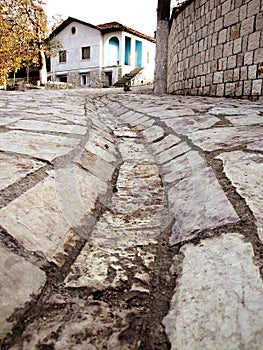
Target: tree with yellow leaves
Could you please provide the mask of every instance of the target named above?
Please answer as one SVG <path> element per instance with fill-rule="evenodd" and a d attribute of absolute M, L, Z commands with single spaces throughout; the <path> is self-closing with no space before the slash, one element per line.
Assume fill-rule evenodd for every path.
<path fill-rule="evenodd" d="M 46 83 L 47 79 L 46 64 L 46 55 L 50 55 L 53 46 L 50 44 L 48 26 L 48 20 L 43 8 L 44 3 L 43 0 L 1 0 L 0 3 L 0 84 L 3 84 L 10 72 L 15 72 L 24 65 L 33 64 L 37 65 L 39 68 L 39 79 L 42 84 Z"/>

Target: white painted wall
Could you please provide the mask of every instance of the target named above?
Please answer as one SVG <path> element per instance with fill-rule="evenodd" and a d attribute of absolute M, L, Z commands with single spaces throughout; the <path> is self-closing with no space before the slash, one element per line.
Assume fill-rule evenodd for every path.
<path fill-rule="evenodd" d="M 66 71 L 77 70 L 82 70 L 88 68 L 97 68 L 101 66 L 102 60 L 102 40 L 100 31 L 96 29 L 76 22 L 73 22 L 57 35 L 57 39 L 62 43 L 62 45 L 67 52 L 67 61 L 64 63 L 59 63 L 59 58 L 57 55 L 53 60 L 53 65 L 52 70 L 57 73 Z M 87 46 L 91 46 L 91 58 L 89 59 L 82 60 L 81 53 L 81 48 Z M 71 30 L 72 26 L 76 28 L 76 33 L 72 34 Z"/>

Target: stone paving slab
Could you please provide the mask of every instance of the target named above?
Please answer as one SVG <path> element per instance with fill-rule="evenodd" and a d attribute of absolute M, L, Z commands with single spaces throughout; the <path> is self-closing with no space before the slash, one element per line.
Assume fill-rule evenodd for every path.
<path fill-rule="evenodd" d="M 187 143 L 183 142 L 182 142 L 178 144 L 177 144 L 166 150 L 156 155 L 156 159 L 158 163 L 162 165 L 183 154 L 191 150 Z"/>
<path fill-rule="evenodd" d="M 94 130 L 92 129 L 89 134 L 89 137 L 88 142 L 85 147 L 88 151 L 92 144 L 94 147 L 95 148 L 99 147 L 106 150 L 112 154 L 110 155 L 117 156 L 118 156 L 118 153 L 116 147 L 115 141 L 111 135 L 109 134 L 104 133 L 100 133 L 98 130 Z"/>
<path fill-rule="evenodd" d="M 109 147 L 108 142 L 103 142 L 105 143 L 101 145 L 101 144 L 96 143 L 95 144 L 93 139 L 89 139 L 91 140 L 85 145 L 85 150 L 95 155 L 105 161 L 109 163 L 113 163 L 117 161 L 117 157 L 113 155 L 111 151 L 108 151 Z"/>
<path fill-rule="evenodd" d="M 223 350 L 258 350 L 263 348 L 263 295 L 262 282 L 258 269 L 253 262 L 253 250 L 250 243 L 244 243 L 242 235 L 230 233 L 216 238 L 203 240 L 197 245 L 189 244 L 180 249 L 184 256 L 182 268 L 177 288 L 172 300 L 170 311 L 163 321 L 167 334 L 172 345 L 171 350 L 202 350 L 206 349 Z"/>
<path fill-rule="evenodd" d="M 152 143 L 151 146 L 152 151 L 153 149 L 153 154 L 156 155 L 164 151 L 181 142 L 181 139 L 178 137 L 172 134 L 167 135 L 165 138 L 158 142 Z"/>
<path fill-rule="evenodd" d="M 140 120 L 143 116 L 142 114 L 133 112 L 129 117 L 125 117 L 121 116 L 120 119 L 121 119 L 126 123 L 128 124 L 133 123 L 131 124 L 135 123 Z"/>
<path fill-rule="evenodd" d="M 46 165 L 46 164 L 40 161 L 34 160 L 28 158 L 24 158 L 20 156 L 11 155 L 0 153 L 0 190 L 4 189 L 22 178 L 25 178 L 28 174 L 32 173 L 37 170 Z"/>
<path fill-rule="evenodd" d="M 164 132 L 162 128 L 156 125 L 154 125 L 149 128 L 141 132 L 142 135 L 147 142 L 153 142 L 163 137 L 164 136 Z"/>
<path fill-rule="evenodd" d="M 125 140 L 121 140 L 118 144 L 119 150 L 122 155 L 122 158 L 123 162 L 132 162 L 134 158 L 137 154 L 140 151 L 141 155 L 140 159 L 136 160 L 136 163 L 139 164 L 145 163 L 149 163 L 153 162 L 152 155 L 147 152 L 145 152 L 145 147 L 144 145 L 140 143 L 136 143 L 131 139 L 127 139 Z"/>
<path fill-rule="evenodd" d="M 131 126 L 136 126 L 140 124 L 143 124 L 149 121 L 150 121 L 149 117 L 141 115 L 141 117 L 133 121 L 131 121 L 129 122 Z"/>
<path fill-rule="evenodd" d="M 83 151 L 79 159 L 76 159 L 80 165 L 90 173 L 101 179 L 103 181 L 110 181 L 112 177 L 115 167 L 92 152 L 88 151 Z"/>
<path fill-rule="evenodd" d="M 248 144 L 247 147 L 248 150 L 257 151 L 263 152 L 263 139 L 261 140 L 255 141 Z"/>
<path fill-rule="evenodd" d="M 239 218 L 236 213 L 218 182 L 213 172 L 210 168 L 196 169 L 193 176 L 188 178 L 184 178 L 178 183 L 169 189 L 168 194 L 168 198 L 171 212 L 175 219 L 175 223 L 172 229 L 172 234 L 170 238 L 170 244 L 174 244 L 191 239 L 197 236 L 202 230 L 211 229 L 228 224 L 229 223 L 237 222 Z"/>
<path fill-rule="evenodd" d="M 247 115 L 241 116 L 243 115 L 233 116 L 226 116 L 226 119 L 230 121 L 230 123 L 236 126 L 253 125 L 262 125 L 263 123 L 263 117 L 259 115 L 255 114 L 257 115 Z"/>
<path fill-rule="evenodd" d="M 30 132 L 20 131 L 9 131 L 1 134 L 0 143 L 0 150 L 2 151 L 11 152 L 28 155 L 36 158 L 46 160 L 51 162 L 54 159 L 58 157 L 66 154 L 70 152 L 80 141 L 79 139 L 60 136 L 42 134 Z"/>
<path fill-rule="evenodd" d="M 162 168 L 163 174 L 163 178 L 166 183 L 171 184 L 182 180 L 190 177 L 194 177 L 196 172 L 197 172 L 201 169 L 206 167 L 206 162 L 202 156 L 196 151 L 190 150 L 192 151 L 187 152 L 179 157 L 170 161 L 170 162 L 163 165 Z"/>
<path fill-rule="evenodd" d="M 262 109 L 262 107 L 258 106 L 256 106 L 253 108 L 239 106 L 237 107 L 215 107 L 209 110 L 209 113 L 216 115 L 233 116 L 244 116 L 248 117 L 252 115 L 253 116 L 258 116 L 260 113 Z"/>
<path fill-rule="evenodd" d="M 96 176 L 87 172 L 82 168 L 76 165 L 67 164 L 63 167 L 57 168 L 55 172 L 55 192 L 59 208 L 62 212 L 63 216 L 70 227 L 74 228 L 77 232 L 82 234 L 82 225 L 87 229 L 88 224 L 87 221 L 93 224 L 95 219 L 92 218 L 94 212 L 96 208 L 96 201 L 107 194 L 108 188 L 107 183 Z M 67 184 L 67 189 L 65 192 L 65 184 Z"/>
<path fill-rule="evenodd" d="M 165 124 L 175 130 L 178 133 L 183 134 L 195 131 L 195 130 L 206 129 L 211 127 L 215 124 L 221 120 L 211 115 L 194 115 L 196 116 L 186 117 L 181 117 L 169 119 L 164 119 Z"/>
<path fill-rule="evenodd" d="M 156 122 L 152 119 L 148 119 L 147 121 L 142 122 L 141 119 L 139 120 L 140 124 L 136 124 L 136 126 L 138 131 L 142 131 L 149 128 L 149 127 L 154 126 L 152 125 Z"/>
<path fill-rule="evenodd" d="M 160 109 L 160 111 L 156 110 L 156 109 L 152 111 L 148 111 L 147 114 L 154 117 L 158 117 L 161 119 L 168 119 L 178 117 L 183 117 L 195 114 L 193 110 L 188 108 L 180 109 L 166 109 L 162 106 Z M 169 105 L 168 108 L 170 108 Z"/>
<path fill-rule="evenodd" d="M 19 129 L 26 130 L 39 131 L 54 132 L 68 134 L 84 135 L 87 131 L 85 127 L 77 125 L 70 125 L 58 124 L 49 122 L 33 120 L 20 120 L 8 126 L 9 129 Z"/>
<path fill-rule="evenodd" d="M 59 264 L 63 261 L 64 249 L 64 244 L 71 240 L 73 235 L 68 232 L 70 228 L 59 207 L 56 196 L 55 181 L 53 178 L 49 177 L 44 180 L 0 210 L 0 221 L 2 226 L 26 249 L 30 251 L 39 252 L 45 256 L 49 261 L 53 261 Z"/>
<path fill-rule="evenodd" d="M 0 126 L 5 126 L 9 124 L 13 123 L 19 120 L 21 118 L 17 117 L 7 116 L 2 116 L 2 113 L 0 116 Z"/>
<path fill-rule="evenodd" d="M 19 308 L 23 308 L 25 303 L 31 300 L 33 294 L 37 296 L 43 287 L 46 281 L 45 273 L 35 266 L 28 262 L 22 257 L 10 252 L 4 248 L 0 246 L 0 264 L 1 268 L 0 273 L 1 286 L 0 291 L 1 308 L 0 317 L 0 338 L 2 338 L 6 333 L 10 331 L 13 325 L 13 322 L 7 322 L 8 318 L 12 315 L 15 310 Z"/>
<path fill-rule="evenodd" d="M 263 155 L 246 153 L 241 151 L 236 151 L 234 152 L 222 153 L 216 158 L 223 160 L 225 174 L 230 180 L 232 184 L 236 187 L 238 193 L 243 197 L 250 208 L 256 220 L 256 224 L 258 229 L 258 235 L 263 243 L 263 218 L 262 214 L 263 204 L 263 189 L 262 185 L 263 181 Z"/>
<path fill-rule="evenodd" d="M 258 139 L 263 139 L 263 126 L 257 126 L 226 127 L 214 128 L 207 130 L 200 130 L 193 133 L 188 133 L 187 135 L 192 141 L 196 145 L 197 145 L 206 151 L 213 151 L 219 149 L 225 149 L 231 147 L 235 147 L 246 144 Z"/>
<path fill-rule="evenodd" d="M 70 272 L 65 280 L 65 286 L 72 288 L 86 287 L 95 290 L 102 290 L 109 287 L 114 288 L 121 287 L 123 283 L 127 283 L 133 275 L 136 279 L 136 284 L 134 283 L 131 287 L 131 291 L 149 292 L 150 286 L 150 278 L 148 270 L 150 264 L 153 264 L 155 258 L 153 254 L 146 252 L 141 247 L 125 248 L 117 245 L 109 246 L 92 245 L 87 242 L 77 259 L 72 266 Z"/>

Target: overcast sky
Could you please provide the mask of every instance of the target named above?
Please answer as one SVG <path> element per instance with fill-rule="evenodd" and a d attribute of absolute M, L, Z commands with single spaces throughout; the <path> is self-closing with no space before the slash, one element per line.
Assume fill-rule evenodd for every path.
<path fill-rule="evenodd" d="M 45 0 L 46 4 L 45 10 L 50 19 L 53 15 L 60 14 L 64 20 L 69 16 L 74 17 L 92 24 L 96 25 L 108 22 L 116 21 L 124 25 L 128 26 L 145 34 L 153 36 L 156 29 L 156 18 L 157 14 L 156 12 L 158 0 Z"/>

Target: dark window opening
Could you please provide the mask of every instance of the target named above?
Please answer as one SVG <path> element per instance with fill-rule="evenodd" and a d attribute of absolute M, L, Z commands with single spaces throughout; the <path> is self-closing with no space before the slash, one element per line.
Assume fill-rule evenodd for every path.
<path fill-rule="evenodd" d="M 83 85 L 90 86 L 90 73 L 85 73 L 87 74 L 82 74 L 81 77 L 81 84 Z"/>
<path fill-rule="evenodd" d="M 82 59 L 90 59 L 90 46 L 86 46 L 88 47 L 82 47 Z"/>
<path fill-rule="evenodd" d="M 66 50 L 62 50 L 64 51 L 60 51 L 59 54 L 59 62 L 62 63 L 66 62 Z"/>
<path fill-rule="evenodd" d="M 76 32 L 76 27 L 72 27 L 71 29 L 71 33 L 74 35 Z"/>
<path fill-rule="evenodd" d="M 64 76 L 59 76 L 59 82 L 67 83 L 67 75 L 62 75 Z"/>

